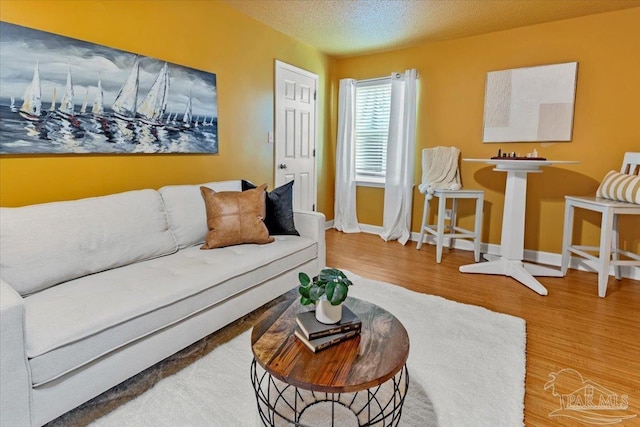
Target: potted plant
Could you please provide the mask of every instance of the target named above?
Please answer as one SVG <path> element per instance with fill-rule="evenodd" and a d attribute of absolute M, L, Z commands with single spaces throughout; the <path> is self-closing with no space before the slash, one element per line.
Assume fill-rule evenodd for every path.
<path fill-rule="evenodd" d="M 347 297 L 348 291 L 348 287 L 353 284 L 342 271 L 332 268 L 326 268 L 320 271 L 319 275 L 312 279 L 304 272 L 299 272 L 299 279 L 300 285 L 298 289 L 301 296 L 300 301 L 302 305 L 316 304 L 316 318 L 320 323 L 331 324 L 339 322 L 342 316 L 342 304 Z"/>

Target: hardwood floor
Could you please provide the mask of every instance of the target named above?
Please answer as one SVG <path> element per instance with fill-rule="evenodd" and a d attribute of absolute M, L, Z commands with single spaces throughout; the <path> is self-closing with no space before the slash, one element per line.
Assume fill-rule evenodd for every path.
<path fill-rule="evenodd" d="M 525 319 L 527 326 L 527 365 L 525 407 L 525 422 L 527 426 L 584 426 L 589 424 L 572 420 L 566 417 L 549 417 L 550 413 L 560 408 L 560 399 L 544 388 L 552 373 L 565 369 L 573 369 L 580 373 L 585 381 L 590 380 L 619 396 L 628 395 L 628 414 L 632 413 L 638 415 L 618 425 L 640 426 L 640 281 L 610 278 L 606 298 L 598 298 L 596 273 L 571 270 L 565 278 L 538 278 L 550 293 L 542 297 L 509 277 L 459 273 L 458 266 L 474 262 L 472 252 L 444 249 L 442 264 L 435 263 L 435 246 L 425 244 L 419 252 L 414 241 L 403 246 L 396 242 L 384 242 L 378 235 L 364 234 L 344 234 L 331 229 L 326 232 L 327 249 L 327 265 L 351 271 L 362 276 L 397 284 L 415 291 L 441 296 L 454 301 L 482 306 L 493 311 L 510 314 Z M 578 388 L 570 388 L 566 393 Z"/>

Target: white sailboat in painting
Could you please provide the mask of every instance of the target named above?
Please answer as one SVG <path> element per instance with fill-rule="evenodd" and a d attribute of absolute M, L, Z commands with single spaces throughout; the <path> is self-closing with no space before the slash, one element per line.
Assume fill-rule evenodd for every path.
<path fill-rule="evenodd" d="M 121 119 L 132 120 L 136 115 L 137 100 L 139 81 L 139 59 L 137 58 L 127 79 L 117 95 L 112 107 L 115 115 Z"/>
<path fill-rule="evenodd" d="M 39 65 L 37 61 L 32 81 L 25 91 L 23 98 L 23 103 L 18 113 L 23 117 L 29 120 L 35 121 L 40 120 L 42 103 L 41 100 L 41 85 L 39 71 Z"/>
<path fill-rule="evenodd" d="M 51 104 L 49 110 L 50 111 L 52 112 L 55 111 L 56 103 L 57 87 L 54 86 L 52 94 L 52 99 Z"/>
<path fill-rule="evenodd" d="M 168 100 L 169 86 L 168 65 L 166 62 L 156 78 L 148 93 L 141 103 L 138 105 L 137 112 L 145 123 L 157 125 L 160 125 L 166 109 Z"/>
<path fill-rule="evenodd" d="M 11 95 L 10 100 L 10 111 L 13 112 L 17 112 L 17 108 L 15 104 L 15 96 L 13 95 Z"/>
<path fill-rule="evenodd" d="M 191 127 L 193 118 L 192 115 L 192 106 L 191 91 L 190 93 L 187 106 L 185 112 L 183 116 L 183 127 L 187 128 Z"/>
<path fill-rule="evenodd" d="M 70 66 L 67 73 L 67 78 L 65 90 L 64 94 L 62 98 L 61 103 L 58 109 L 59 112 L 66 116 L 73 116 L 75 112 L 74 111 L 74 100 L 73 102 L 74 95 L 73 86 Z"/>
<path fill-rule="evenodd" d="M 89 91 L 89 87 L 87 87 L 86 90 L 82 105 L 81 104 L 80 114 L 85 114 L 87 109 L 88 99 Z"/>
<path fill-rule="evenodd" d="M 95 99 L 92 108 L 92 113 L 95 115 L 103 115 L 104 113 L 103 100 L 103 91 L 101 83 L 101 78 L 99 78 L 98 83 L 96 98 Z"/>

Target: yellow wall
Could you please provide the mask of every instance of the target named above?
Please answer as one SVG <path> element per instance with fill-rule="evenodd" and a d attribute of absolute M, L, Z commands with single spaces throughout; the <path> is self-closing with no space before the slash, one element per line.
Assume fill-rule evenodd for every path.
<path fill-rule="evenodd" d="M 455 145 L 461 149 L 463 158 L 486 158 L 496 154 L 498 149 L 527 153 L 536 149 L 540 155 L 550 159 L 580 161 L 580 165 L 545 168 L 543 174 L 530 174 L 528 183 L 525 248 L 559 253 L 561 249 L 564 195 L 592 195 L 607 171 L 619 168 L 625 151 L 640 151 L 640 47 L 640 7 L 621 11 L 526 27 L 450 41 L 423 44 L 411 48 L 379 54 L 337 60 L 335 78 L 364 79 L 388 75 L 393 72 L 415 67 L 420 74 L 415 183 L 421 180 L 420 149 L 442 145 Z M 571 61 L 579 62 L 573 138 L 570 143 L 530 143 L 482 144 L 483 105 L 486 73 L 490 71 Z M 484 189 L 485 193 L 484 241 L 499 244 L 506 174 L 492 171 L 489 165 L 462 162 L 462 178 L 464 187 Z M 377 225 L 382 225 L 383 189 L 359 188 L 357 198 L 359 222 Z M 625 248 L 640 252 L 640 220 L 623 222 Z M 586 241 L 595 242 L 599 217 L 588 215 L 578 231 Z M 419 231 L 424 198 L 416 189 L 414 193 L 413 230 Z M 464 212 L 461 225 L 472 228 L 471 205 Z M 335 148 L 335 133 L 331 133 L 332 144 Z"/>
<path fill-rule="evenodd" d="M 217 74 L 220 151 L 219 155 L 112 155 L 0 156 L 0 206 L 12 206 L 83 197 L 141 188 L 157 188 L 163 185 L 243 178 L 273 184 L 273 146 L 266 143 L 266 132 L 273 129 L 273 74 L 275 58 L 309 70 L 320 75 L 318 149 L 318 207 L 330 220 L 333 215 L 334 169 L 338 79 L 345 77 L 364 79 L 416 67 L 421 75 L 416 155 L 426 146 L 457 145 L 465 157 L 488 157 L 500 149 L 527 153 L 535 148 L 546 158 L 579 160 L 581 165 L 547 168 L 544 173 L 530 176 L 525 247 L 559 253 L 564 194 L 593 194 L 605 171 L 618 168 L 624 151 L 640 150 L 639 104 L 640 94 L 640 57 L 636 41 L 640 39 L 640 8 L 538 25 L 450 41 L 423 44 L 416 47 L 380 54 L 335 60 L 236 11 L 221 2 L 209 1 L 33 1 L 1 0 L 0 20 L 129 51 Z M 573 142 L 566 143 L 481 144 L 484 83 L 487 71 L 578 60 L 579 66 Z M 467 187 L 486 190 L 484 241 L 499 243 L 505 176 L 484 165 L 463 163 L 463 183 Z M 359 220 L 363 223 L 381 225 L 383 190 L 362 187 L 358 191 Z M 624 246 L 640 251 L 640 227 L 627 221 L 622 226 L 639 230 L 624 235 Z M 589 215 L 582 231 L 586 239 L 595 240 L 597 216 Z M 416 189 L 414 200 L 413 230 L 418 231 L 423 199 Z M 463 210 L 462 226 L 471 226 L 471 217 Z M 415 182 L 420 182 L 420 162 L 417 156 Z"/>
<path fill-rule="evenodd" d="M 214 73 L 217 77 L 219 124 L 219 155 L 108 155 L 0 156 L 0 206 L 15 206 L 57 200 L 64 200 L 141 188 L 158 188 L 166 184 L 197 183 L 216 180 L 244 178 L 273 185 L 273 144 L 267 144 L 267 131 L 274 131 L 274 60 L 278 59 L 318 74 L 320 78 L 318 151 L 319 209 L 331 211 L 332 186 L 325 184 L 334 172 L 328 172 L 326 149 L 331 148 L 324 141 L 329 121 L 325 120 L 329 87 L 328 80 L 330 59 L 310 46 L 295 40 L 238 12 L 221 2 L 211 1 L 0 1 L 0 20 L 96 43 Z"/>

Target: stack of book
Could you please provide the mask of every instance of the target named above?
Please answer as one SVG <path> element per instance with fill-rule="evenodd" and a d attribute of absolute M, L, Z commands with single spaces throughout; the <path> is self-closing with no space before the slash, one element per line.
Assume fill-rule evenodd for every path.
<path fill-rule="evenodd" d="M 358 316 L 343 304 L 342 311 L 342 317 L 341 321 L 335 324 L 324 324 L 318 321 L 315 316 L 315 311 L 311 311 L 300 313 L 296 317 L 297 324 L 294 333 L 296 337 L 310 349 L 314 353 L 343 341 L 358 336 L 361 331 L 362 323 Z"/>

